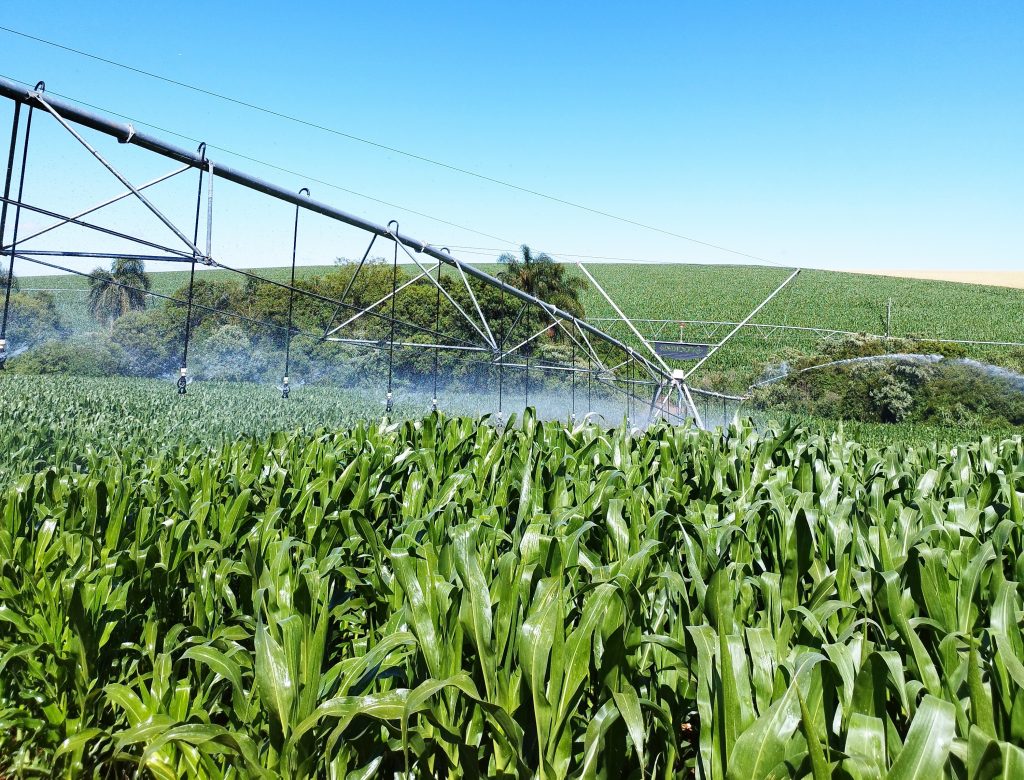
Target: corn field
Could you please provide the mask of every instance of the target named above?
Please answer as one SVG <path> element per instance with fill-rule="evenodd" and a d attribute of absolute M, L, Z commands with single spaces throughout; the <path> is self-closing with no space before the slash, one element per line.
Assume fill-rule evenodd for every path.
<path fill-rule="evenodd" d="M 982 441 L 955 450 L 902 446 L 880 450 L 786 426 L 760 433 L 739 425 L 720 436 L 664 425 L 645 432 L 539 422 L 529 413 L 502 430 L 469 419 L 438 416 L 390 425 L 358 423 L 345 432 L 276 434 L 203 448 L 155 449 L 144 456 L 93 458 L 87 468 L 58 463 L 15 478 L 0 503 L 0 776 L 204 778 L 541 777 L 852 778 L 1024 778 L 1024 639 L 1020 630 L 1024 573 L 1024 440 Z"/>

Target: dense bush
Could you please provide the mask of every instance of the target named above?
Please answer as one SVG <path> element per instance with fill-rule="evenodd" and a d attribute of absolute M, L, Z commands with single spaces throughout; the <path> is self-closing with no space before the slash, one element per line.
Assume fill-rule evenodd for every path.
<path fill-rule="evenodd" d="M 1024 425 L 1024 378 L 1009 371 L 963 359 L 963 345 L 933 344 L 935 351 L 916 355 L 908 350 L 926 348 L 917 343 L 860 336 L 828 342 L 820 354 L 803 356 L 797 359 L 784 380 L 759 387 L 754 394 L 755 404 L 763 408 L 783 409 L 796 413 L 862 422 L 952 424 L 988 423 L 996 425 Z"/>
<path fill-rule="evenodd" d="M 17 352 L 62 335 L 63 331 L 54 297 L 49 292 L 12 292 L 8 322 L 7 339 L 11 350 Z M 2 288 L 0 286 L 0 309 L 3 305 Z"/>
<path fill-rule="evenodd" d="M 67 374 L 86 377 L 112 376 L 122 372 L 125 364 L 123 351 L 110 341 L 106 333 L 98 333 L 94 335 L 82 335 L 71 339 L 47 341 L 17 357 L 9 363 L 9 368 L 16 373 L 31 374 Z"/>

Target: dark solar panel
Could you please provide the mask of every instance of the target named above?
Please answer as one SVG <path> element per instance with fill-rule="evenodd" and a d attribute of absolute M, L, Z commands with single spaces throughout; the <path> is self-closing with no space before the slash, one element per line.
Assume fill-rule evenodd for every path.
<path fill-rule="evenodd" d="M 669 341 L 653 341 L 652 343 L 656 352 L 662 357 L 679 360 L 694 360 L 702 358 L 707 354 L 712 345 L 704 344 Z"/>

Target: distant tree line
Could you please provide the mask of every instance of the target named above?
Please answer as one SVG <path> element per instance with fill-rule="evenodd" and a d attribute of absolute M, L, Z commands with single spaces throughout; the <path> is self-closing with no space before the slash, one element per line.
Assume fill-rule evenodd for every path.
<path fill-rule="evenodd" d="M 148 294 L 153 285 L 142 260 L 120 259 L 91 273 L 87 307 L 98 329 L 74 333 L 62 324 L 52 297 L 48 293 L 15 294 L 12 341 L 33 346 L 8 364 L 11 369 L 24 372 L 161 377 L 175 373 L 182 362 L 189 285 L 185 284 L 170 294 L 175 301 L 160 300 Z M 379 373 L 393 329 L 395 341 L 416 345 L 437 343 L 434 325 L 448 343 L 480 344 L 482 338 L 443 294 L 426 277 L 413 282 L 395 297 L 395 326 L 389 321 L 391 302 L 366 313 L 334 335 L 369 342 L 375 347 L 355 348 L 324 340 L 322 335 L 409 281 L 420 271 L 399 266 L 394 278 L 392 264 L 378 260 L 365 263 L 351 285 L 357 264 L 341 260 L 333 270 L 296 281 L 292 323 L 292 375 L 302 380 L 355 379 Z M 231 380 L 262 380 L 280 378 L 288 329 L 289 290 L 280 284 L 248 277 L 209 279 L 200 271 L 193 286 L 189 366 L 196 377 Z M 573 350 L 566 336 L 538 307 L 529 306 L 485 283 L 470 279 L 475 305 L 457 272 L 445 265 L 440 279 L 445 292 L 476 321 L 478 304 L 496 340 L 508 349 L 538 332 L 542 333 L 508 360 L 569 362 Z M 525 245 L 519 254 L 502 256 L 501 279 L 581 317 L 581 281 L 545 254 L 535 254 Z M 407 346 L 396 350 L 396 374 L 414 379 L 430 376 L 434 369 L 434 350 Z M 456 376 L 493 355 L 468 352 L 439 351 L 438 368 L 447 377 Z M 343 306 L 335 303 L 348 291 Z"/>

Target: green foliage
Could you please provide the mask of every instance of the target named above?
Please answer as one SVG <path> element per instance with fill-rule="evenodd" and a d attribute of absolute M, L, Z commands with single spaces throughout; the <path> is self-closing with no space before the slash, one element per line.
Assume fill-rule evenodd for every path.
<path fill-rule="evenodd" d="M 284 359 L 290 292 L 279 284 L 249 277 L 243 281 L 207 273 L 195 280 L 188 365 L 193 376 L 211 380 L 279 381 Z M 318 275 L 297 279 L 297 286 L 309 295 L 294 295 L 292 358 L 292 375 L 302 381 L 375 381 L 381 359 L 372 347 L 357 351 L 320 339 L 321 334 L 391 293 L 393 267 L 377 260 L 364 265 L 341 308 L 329 301 L 343 298 L 357 267 L 347 262 Z M 480 343 L 481 337 L 459 311 L 459 307 L 476 320 L 476 305 L 484 312 L 496 339 L 511 347 L 540 330 L 548 319 L 539 309 L 520 312 L 521 305 L 487 285 L 471 282 L 475 304 L 460 277 L 449 268 L 440 281 L 455 305 L 427 279 L 412 280 L 410 269 L 399 267 L 395 281 L 399 286 L 411 281 L 396 297 L 395 341 L 410 343 Z M 120 362 L 104 362 L 109 374 L 157 378 L 180 366 L 187 308 L 171 300 L 142 309 L 127 297 L 129 291 L 118 286 L 110 273 L 89 292 L 97 318 L 110 325 L 110 334 L 89 333 L 92 340 L 121 355 Z M 345 326 L 336 336 L 378 343 L 391 338 L 390 308 L 376 309 Z M 576 279 L 564 277 L 564 267 L 542 261 L 531 262 L 533 290 L 549 296 L 574 295 Z M 397 380 L 415 383 L 434 376 L 434 351 L 410 347 L 400 355 L 395 372 Z M 559 328 L 553 327 L 526 349 L 543 359 L 570 360 L 569 350 Z M 448 351 L 438 354 L 438 373 L 451 380 L 462 381 L 479 369 L 462 353 Z M 23 356 L 24 372 L 43 365 L 48 373 L 60 369 L 51 354 L 62 350 L 53 346 L 43 357 Z M 169 291 L 174 299 L 188 300 L 188 286 Z M 67 372 L 74 373 L 78 364 L 64 360 Z M 579 309 L 577 304 L 566 298 L 560 304 Z M 606 345 L 598 344 L 598 351 L 608 357 Z M 125 273 L 133 269 L 119 266 L 114 270 Z M 435 328 L 446 334 L 440 339 L 434 335 Z"/>
<path fill-rule="evenodd" d="M 11 292 L 7 337 L 11 349 L 17 349 L 38 344 L 61 336 L 63 332 L 54 297 L 48 292 Z M 3 283 L 0 279 L 0 296 L 2 296 Z"/>
<path fill-rule="evenodd" d="M 584 315 L 582 296 L 587 285 L 581 277 L 570 271 L 570 267 L 556 262 L 546 253 L 534 254 L 528 245 L 522 245 L 519 255 L 507 253 L 500 256 L 499 263 L 505 268 L 498 274 L 503 281 L 579 317 Z"/>
<path fill-rule="evenodd" d="M 129 311 L 144 309 L 147 304 L 147 292 L 150 287 L 150 280 L 145 271 L 145 265 L 142 260 L 131 258 L 118 258 L 113 261 L 109 271 L 103 268 L 94 269 L 90 283 L 88 302 L 90 312 L 96 321 L 105 325 L 109 325 Z"/>
<path fill-rule="evenodd" d="M 725 437 L 661 425 L 645 433 L 540 423 L 529 413 L 502 431 L 474 419 L 436 417 L 388 425 L 359 423 L 344 431 L 227 438 L 219 446 L 172 444 L 182 431 L 149 443 L 113 401 L 95 422 L 118 447 L 79 455 L 67 444 L 1 494 L 0 508 L 0 773 L 16 776 L 115 776 L 125 771 L 158 777 L 558 777 L 693 776 L 711 779 L 823 776 L 916 778 L 1013 776 L 1023 764 L 1024 646 L 1020 628 L 1024 550 L 1024 440 L 984 440 L 954 449 L 900 446 L 882 450 L 792 427 L 732 428 Z"/>
<path fill-rule="evenodd" d="M 267 356 L 255 347 L 245 329 L 235 324 L 227 324 L 217 328 L 204 342 L 204 347 L 196 364 L 197 373 L 212 380 L 231 381 L 257 380 L 268 373 L 270 367 Z"/>
<path fill-rule="evenodd" d="M 138 377 L 151 377 L 162 376 L 172 371 L 180 365 L 181 350 L 180 341 L 184 325 L 184 313 L 175 307 L 157 306 L 145 311 L 131 311 L 118 318 L 112 325 L 109 336 L 109 341 L 120 350 L 122 355 L 121 365 L 112 373 L 122 373 Z"/>
<path fill-rule="evenodd" d="M 10 361 L 9 368 L 12 372 L 20 374 L 66 374 L 84 377 L 102 377 L 120 373 L 123 364 L 121 352 L 103 336 L 80 336 L 72 339 L 47 341 Z"/>
<path fill-rule="evenodd" d="M 889 423 L 912 422 L 931 424 L 1012 426 L 1024 424 L 1024 384 L 1018 376 L 961 358 L 962 345 L 935 344 L 947 355 L 926 360 L 902 356 L 915 347 L 913 342 L 858 336 L 826 341 L 820 354 L 802 356 L 794 362 L 787 379 L 758 388 L 754 403 L 759 407 L 837 419 Z"/>

